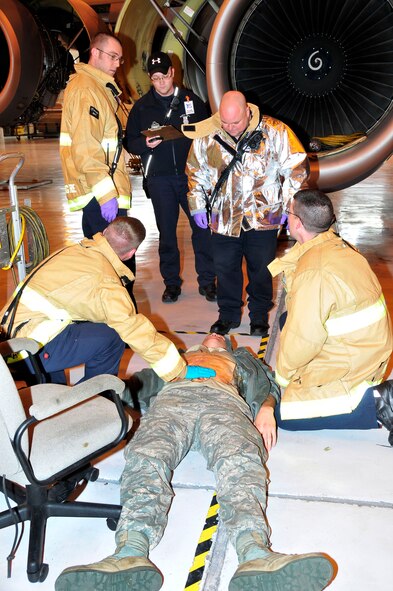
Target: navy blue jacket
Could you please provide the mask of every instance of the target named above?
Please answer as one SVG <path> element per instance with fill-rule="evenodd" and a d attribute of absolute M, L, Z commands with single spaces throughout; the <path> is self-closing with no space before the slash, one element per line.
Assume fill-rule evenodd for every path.
<path fill-rule="evenodd" d="M 205 119 L 209 116 L 203 101 L 189 89 L 179 89 L 178 104 L 172 109 L 169 119 L 165 119 L 173 97 L 161 97 L 152 87 L 149 92 L 139 99 L 132 108 L 128 118 L 124 142 L 124 146 L 129 153 L 140 155 L 145 171 L 148 158 L 152 154 L 147 176 L 161 176 L 185 174 L 185 167 L 188 154 L 192 141 L 186 137 L 174 140 L 164 141 L 152 150 L 146 146 L 146 137 L 141 132 L 151 127 L 153 121 L 161 125 L 170 124 L 180 130 L 183 123 L 194 123 Z M 186 121 L 185 101 L 193 101 L 194 114 L 188 115 Z"/>

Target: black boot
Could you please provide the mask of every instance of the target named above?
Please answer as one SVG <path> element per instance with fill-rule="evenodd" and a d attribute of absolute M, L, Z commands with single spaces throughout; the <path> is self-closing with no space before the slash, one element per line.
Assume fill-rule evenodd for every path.
<path fill-rule="evenodd" d="M 218 318 L 218 319 L 210 328 L 210 333 L 221 334 L 219 335 L 224 335 L 228 334 L 229 330 L 232 328 L 237 328 L 240 324 L 240 322 Z"/>
<path fill-rule="evenodd" d="M 165 288 L 165 289 L 162 296 L 162 302 L 167 303 L 173 303 L 177 301 L 178 297 L 181 293 L 181 287 L 176 285 L 170 285 Z"/>
<path fill-rule="evenodd" d="M 380 393 L 380 398 L 375 398 L 377 420 L 382 423 L 382 425 L 388 429 L 390 433 L 388 438 L 389 444 L 393 446 L 393 380 L 388 380 L 373 388 Z"/>

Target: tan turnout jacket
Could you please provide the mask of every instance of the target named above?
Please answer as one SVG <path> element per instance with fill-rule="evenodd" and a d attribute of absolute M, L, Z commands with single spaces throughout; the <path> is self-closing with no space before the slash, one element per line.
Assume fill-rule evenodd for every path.
<path fill-rule="evenodd" d="M 123 286 L 121 276 L 133 280 L 133 274 L 120 260 L 103 235 L 99 233 L 90 240 L 85 238 L 81 243 L 65 248 L 42 265 L 23 290 L 17 309 L 12 336 L 29 337 L 44 345 L 51 340 L 73 321 L 87 321 L 106 324 L 114 329 L 125 343 L 145 360 L 160 377 L 166 381 L 172 380 L 182 372 L 186 364 L 179 354 L 174 344 L 165 337 L 157 332 L 152 323 L 142 314 L 137 314 L 127 291 Z M 10 300 L 0 314 L 1 319 L 10 302 Z"/>
<path fill-rule="evenodd" d="M 286 255 L 273 261 L 268 267 L 274 277 L 283 271 L 285 285 L 288 316 L 281 334 L 277 356 L 276 379 L 284 389 L 281 402 L 281 415 L 283 419 L 311 418 L 349 413 L 356 408 L 367 388 L 382 381 L 392 350 L 392 330 L 389 316 L 379 282 L 365 258 L 333 232 L 329 230 L 302 244 L 297 243 Z"/>
<path fill-rule="evenodd" d="M 65 184 L 65 191 L 71 211 L 81 210 L 94 196 L 101 205 L 116 197 L 120 208 L 129 209 L 131 205 L 131 189 L 129 177 L 125 165 L 124 154 L 120 154 L 120 158 L 112 178 L 109 172 L 114 159 L 118 143 L 119 128 L 115 114 L 120 106 L 107 84 L 111 84 L 120 93 L 113 77 L 88 64 L 75 64 L 76 73 L 71 76 L 65 91 L 61 123 L 60 146 L 60 154 Z"/>

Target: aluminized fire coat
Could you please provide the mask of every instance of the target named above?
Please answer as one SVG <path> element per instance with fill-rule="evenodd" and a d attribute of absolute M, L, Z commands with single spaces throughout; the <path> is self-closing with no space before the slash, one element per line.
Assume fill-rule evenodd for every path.
<path fill-rule="evenodd" d="M 189 181 L 189 190 L 188 197 L 191 214 L 207 211 L 206 198 L 209 198 L 212 210 L 210 224 L 212 230 L 220 234 L 238 237 L 242 229 L 271 230 L 279 227 L 284 209 L 288 201 L 307 178 L 309 169 L 307 156 L 302 145 L 290 128 L 280 121 L 268 116 L 260 116 L 259 109 L 255 105 L 249 104 L 252 116 L 248 127 L 242 137 L 248 136 L 256 130 L 261 130 L 262 138 L 258 147 L 247 147 L 240 161 L 236 162 L 215 199 L 210 198 L 215 186 L 222 173 L 233 158 L 232 154 L 215 139 L 216 135 L 236 151 L 238 143 L 221 128 L 219 113 L 195 125 L 195 131 L 189 131 L 183 127 L 184 134 L 194 139 L 189 155 L 186 170 Z"/>

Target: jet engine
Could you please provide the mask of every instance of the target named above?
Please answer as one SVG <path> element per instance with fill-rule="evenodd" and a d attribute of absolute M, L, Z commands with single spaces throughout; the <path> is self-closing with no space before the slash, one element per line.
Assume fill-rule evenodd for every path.
<path fill-rule="evenodd" d="M 280 118 L 295 131 L 309 152 L 311 164 L 310 184 L 326 191 L 334 191 L 354 184 L 372 174 L 393 152 L 393 0 L 247 0 L 125 0 L 117 21 L 115 30 L 122 42 L 125 62 L 119 77 L 126 92 L 134 100 L 146 92 L 150 85 L 146 70 L 146 60 L 151 51 L 160 50 L 171 52 L 179 82 L 183 81 L 216 110 L 223 93 L 231 88 L 242 91 L 250 102 L 258 104 L 262 112 Z M 64 68 L 59 72 L 59 50 L 52 38 L 59 23 L 72 40 L 81 25 L 83 33 L 77 41 L 85 51 L 88 44 L 82 37 L 98 31 L 101 25 L 96 13 L 81 0 L 7 0 L 7 10 L 0 8 L 0 54 L 5 64 L 0 73 L 0 125 L 8 125 L 13 121 L 26 121 L 38 115 L 43 106 L 50 104 L 64 83 Z M 41 8 L 34 12 L 32 6 Z"/>
<path fill-rule="evenodd" d="M 244 92 L 249 101 L 258 104 L 263 112 L 283 120 L 294 130 L 310 152 L 311 170 L 310 184 L 326 191 L 331 191 L 355 184 L 375 171 L 393 152 L 393 0 L 204 0 L 189 0 L 185 2 L 126 0 L 116 26 L 119 33 L 125 39 L 130 51 L 130 61 L 127 79 L 136 94 L 144 93 L 149 86 L 145 65 L 149 51 L 162 49 L 173 53 L 175 65 L 180 64 L 184 72 L 184 82 L 203 98 L 208 100 L 213 111 L 217 109 L 222 94 L 227 90 L 236 89 Z M 170 19 L 171 26 L 163 35 L 163 24 Z"/>
<path fill-rule="evenodd" d="M 67 46 L 68 41 L 77 51 L 85 62 L 89 45 L 89 38 L 97 32 L 107 30 L 106 25 L 88 5 L 80 0 L 42 0 L 38 2 L 30 1 L 9 0 L 0 7 L 0 53 L 2 65 L 0 72 L 0 126 L 10 126 L 38 121 L 45 107 L 53 106 L 61 90 L 65 88 L 69 74 L 73 69 L 73 58 Z"/>

